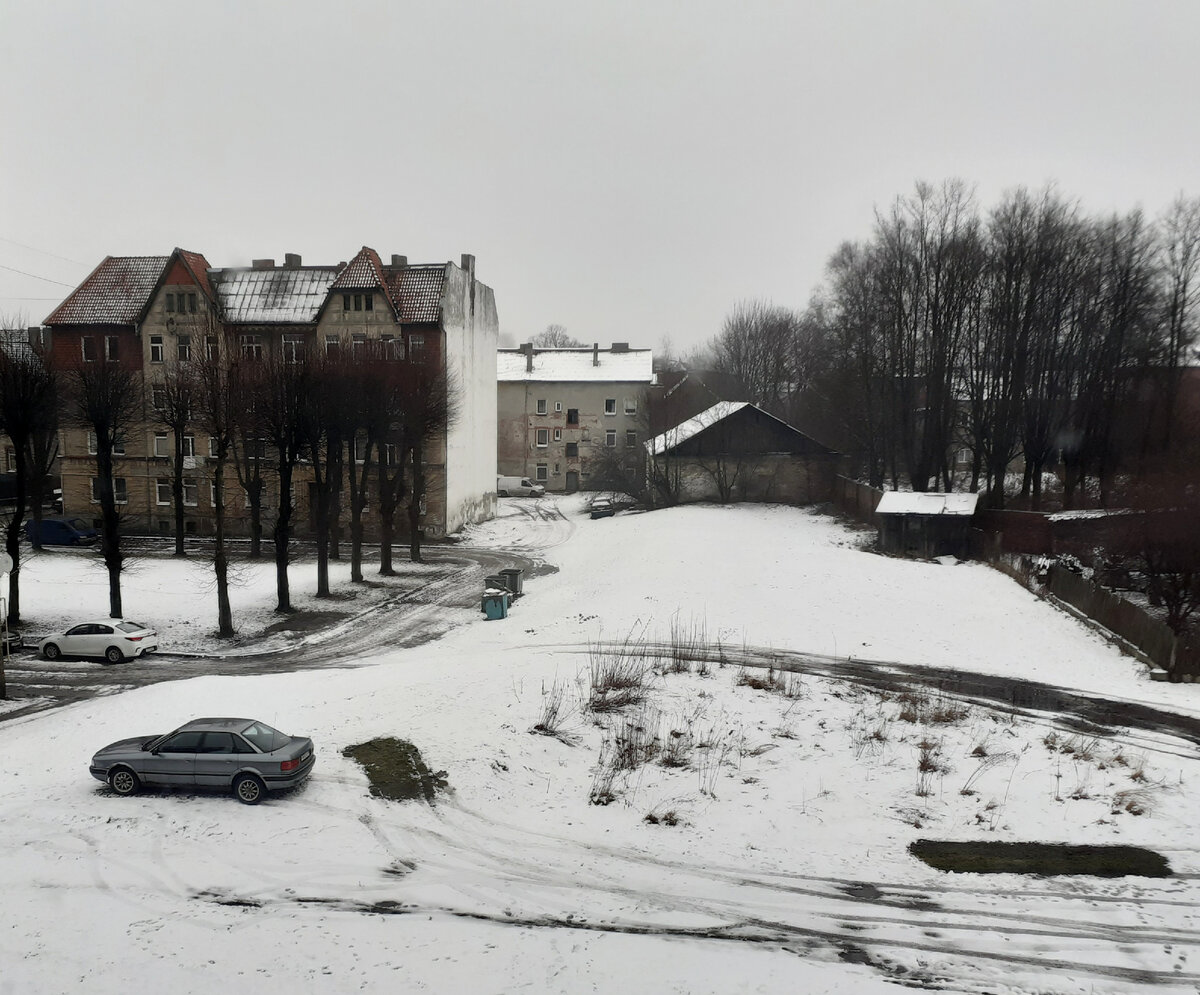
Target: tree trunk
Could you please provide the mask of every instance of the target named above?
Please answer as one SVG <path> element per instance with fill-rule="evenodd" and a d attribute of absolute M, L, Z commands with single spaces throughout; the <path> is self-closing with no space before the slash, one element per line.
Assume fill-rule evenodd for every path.
<path fill-rule="evenodd" d="M 172 480 L 172 492 L 174 507 L 175 531 L 175 545 L 174 556 L 181 557 L 185 555 L 184 538 L 184 522 L 185 512 L 183 498 L 183 436 L 182 429 L 175 429 L 174 434 L 174 462 Z"/>
<path fill-rule="evenodd" d="M 234 633 L 228 583 L 228 564 L 225 537 L 224 482 L 224 459 L 220 458 L 217 463 L 214 476 L 215 516 L 215 545 L 214 568 L 217 586 L 218 608 L 218 635 L 222 638 L 232 637 Z"/>
<path fill-rule="evenodd" d="M 286 613 L 292 611 L 288 574 L 288 565 L 290 530 L 292 510 L 290 492 L 292 477 L 292 468 L 286 459 L 285 454 L 281 452 L 279 471 L 279 510 L 274 531 L 274 539 L 277 585 L 277 612 Z"/>

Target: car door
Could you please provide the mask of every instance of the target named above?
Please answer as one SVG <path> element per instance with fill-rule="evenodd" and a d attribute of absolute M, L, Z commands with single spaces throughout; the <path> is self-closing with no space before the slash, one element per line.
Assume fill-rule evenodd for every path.
<path fill-rule="evenodd" d="M 205 733 L 196 753 L 194 770 L 196 786 L 225 787 L 230 785 L 234 772 L 238 769 L 240 760 L 234 738 L 231 733 L 210 731 Z"/>
<path fill-rule="evenodd" d="M 83 656 L 94 655 L 93 647 L 98 638 L 95 631 L 99 627 L 94 624 L 88 623 L 83 623 L 70 628 L 64 634 L 60 648 L 64 655 L 78 655 Z"/>
<path fill-rule="evenodd" d="M 103 656 L 107 648 L 112 645 L 119 645 L 120 639 L 114 639 L 114 628 L 106 624 L 96 624 L 92 626 L 93 631 L 88 654 L 92 656 Z"/>
<path fill-rule="evenodd" d="M 195 786 L 196 755 L 204 733 L 197 731 L 184 731 L 173 734 L 142 761 L 142 770 L 138 772 L 146 782 L 170 786 Z"/>

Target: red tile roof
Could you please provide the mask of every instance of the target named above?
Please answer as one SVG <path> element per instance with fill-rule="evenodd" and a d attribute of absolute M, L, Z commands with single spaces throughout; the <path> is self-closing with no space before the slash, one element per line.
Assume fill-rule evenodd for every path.
<path fill-rule="evenodd" d="M 442 298 L 446 281 L 446 264 L 441 264 L 407 266 L 402 268 L 387 267 L 385 272 L 393 299 L 396 303 L 398 320 L 403 323 L 435 323 L 441 320 Z"/>
<path fill-rule="evenodd" d="M 364 245 L 359 252 L 341 272 L 331 288 L 336 291 L 347 290 L 366 290 L 381 288 L 387 291 L 380 259 L 376 251 Z"/>
<path fill-rule="evenodd" d="M 210 300 L 215 300 L 215 292 L 208 278 L 207 272 L 211 267 L 203 254 L 188 251 L 177 248 L 175 252 L 195 278 L 197 283 Z"/>
<path fill-rule="evenodd" d="M 164 256 L 109 256 L 43 321 L 47 325 L 93 324 L 134 324 L 147 306 L 170 257 Z"/>

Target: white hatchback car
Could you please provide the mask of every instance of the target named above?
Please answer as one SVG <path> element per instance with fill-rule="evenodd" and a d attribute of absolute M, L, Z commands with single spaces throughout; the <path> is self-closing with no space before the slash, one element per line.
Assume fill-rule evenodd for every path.
<path fill-rule="evenodd" d="M 157 632 L 135 621 L 112 619 L 105 619 L 78 624 L 61 633 L 50 634 L 39 641 L 39 651 L 45 659 L 52 660 L 65 656 L 100 657 L 111 663 L 118 663 L 130 658 L 136 658 L 159 648 Z"/>

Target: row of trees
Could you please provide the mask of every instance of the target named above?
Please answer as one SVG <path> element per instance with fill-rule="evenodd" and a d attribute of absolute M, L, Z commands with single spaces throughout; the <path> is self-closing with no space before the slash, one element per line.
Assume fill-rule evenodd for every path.
<path fill-rule="evenodd" d="M 318 596 L 329 596 L 329 557 L 337 555 L 344 494 L 349 498 L 351 580 L 363 581 L 363 513 L 372 497 L 377 505 L 381 544 L 380 574 L 393 574 L 392 548 L 400 508 L 406 508 L 411 559 L 420 560 L 426 448 L 449 426 L 454 414 L 453 391 L 440 364 L 397 359 L 389 343 L 367 342 L 337 348 L 246 356 L 231 348 L 166 365 L 158 385 L 146 384 L 141 372 L 116 361 L 83 362 L 57 371 L 49 355 L 36 347 L 0 349 L 0 429 L 9 435 L 16 459 L 17 502 L 7 529 L 7 550 L 13 561 L 8 609 L 9 624 L 19 622 L 20 527 L 27 510 L 39 517 L 47 477 L 57 455 L 58 419 L 90 431 L 94 443 L 102 554 L 109 575 L 110 615 L 122 615 L 120 578 L 125 556 L 121 542 L 125 524 L 113 485 L 115 463 L 126 439 L 146 421 L 148 410 L 173 437 L 172 483 L 176 553 L 184 555 L 185 439 L 194 432 L 212 439 L 208 468 L 214 496 L 214 566 L 218 604 L 218 632 L 225 637 L 234 633 L 229 597 L 226 493 L 234 482 L 245 496 L 249 519 L 251 559 L 262 555 L 265 498 L 271 484 L 277 495 L 272 531 L 277 583 L 277 611 L 292 610 L 288 572 L 295 509 L 294 482 L 301 463 L 310 486 L 317 552 Z"/>
<path fill-rule="evenodd" d="M 936 188 L 923 184 L 879 213 L 869 240 L 841 245 L 828 264 L 828 281 L 802 313 L 756 301 L 738 305 L 710 346 L 712 365 L 741 378 L 752 400 L 801 427 L 811 427 L 859 457 L 859 470 L 874 486 L 983 490 L 997 508 L 1005 503 L 1007 471 L 1019 457 L 1024 470 L 1018 494 L 1033 507 L 1040 506 L 1043 471 L 1054 465 L 1062 471 L 1065 506 L 1077 504 L 1086 486 L 1107 505 L 1118 472 L 1136 474 L 1170 451 L 1186 347 L 1195 339 L 1200 281 L 1200 199 L 1179 199 L 1154 223 L 1139 211 L 1106 217 L 1089 216 L 1053 189 L 1012 191 L 984 216 L 961 181 Z M 970 453 L 969 480 L 955 480 L 954 455 L 964 449 Z"/>

